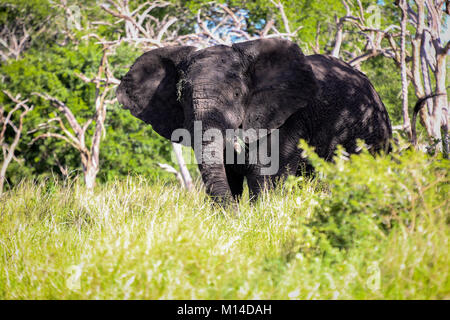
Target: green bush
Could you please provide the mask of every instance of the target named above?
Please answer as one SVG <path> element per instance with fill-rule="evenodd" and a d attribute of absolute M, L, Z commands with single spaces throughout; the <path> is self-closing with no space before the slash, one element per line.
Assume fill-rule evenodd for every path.
<path fill-rule="evenodd" d="M 321 204 L 315 207 L 315 216 L 309 225 L 325 235 L 327 240 L 332 247 L 345 248 L 356 245 L 364 241 L 378 241 L 387 236 L 389 230 L 400 224 L 414 230 L 418 220 L 431 223 L 440 219 L 445 219 L 448 214 L 447 206 L 449 191 L 449 176 L 450 162 L 440 155 L 433 157 L 411 149 L 403 151 L 401 155 L 396 149 L 392 154 L 375 157 L 362 147 L 361 154 L 348 156 L 343 149 L 339 148 L 332 162 L 325 161 L 317 156 L 303 141 L 301 146 L 316 169 L 318 175 L 327 189 L 327 196 L 317 199 Z"/>

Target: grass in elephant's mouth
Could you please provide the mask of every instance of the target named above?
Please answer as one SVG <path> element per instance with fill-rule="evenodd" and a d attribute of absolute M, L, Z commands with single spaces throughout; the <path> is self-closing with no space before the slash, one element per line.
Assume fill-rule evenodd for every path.
<path fill-rule="evenodd" d="M 338 161 L 325 170 L 321 181 L 290 178 L 283 188 L 262 196 L 255 204 L 249 204 L 247 192 L 240 204 L 241 216 L 229 218 L 213 206 L 204 194 L 189 194 L 172 185 L 150 185 L 144 179 L 132 178 L 99 186 L 92 195 L 77 184 L 67 187 L 52 183 L 42 184 L 25 182 L 4 196 L 0 205 L 0 299 L 256 299 L 355 299 L 450 298 L 450 269 L 448 206 L 448 161 L 437 161 L 418 154 L 408 154 L 397 164 L 385 158 L 374 159 L 363 155 L 354 159 L 351 166 Z M 325 182 L 327 191 L 322 186 Z"/>

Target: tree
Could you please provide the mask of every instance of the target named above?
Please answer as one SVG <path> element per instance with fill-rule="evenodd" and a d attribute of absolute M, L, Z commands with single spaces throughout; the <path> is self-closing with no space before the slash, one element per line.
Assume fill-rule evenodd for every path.
<path fill-rule="evenodd" d="M 36 92 L 35 94 L 51 103 L 65 118 L 68 122 L 75 135 L 65 127 L 61 117 L 53 117 L 48 120 L 46 124 L 40 124 L 39 129 L 49 128 L 51 122 L 57 122 L 62 133 L 48 132 L 39 135 L 33 139 L 32 143 L 37 140 L 43 138 L 56 138 L 64 140 L 76 149 L 80 154 L 81 161 L 85 184 L 88 189 L 92 189 L 95 185 L 95 180 L 100 168 L 100 144 L 106 118 L 106 104 L 111 102 L 106 100 L 107 95 L 112 88 L 120 82 L 111 73 L 108 61 L 109 47 L 104 45 L 103 53 L 97 74 L 94 78 L 89 78 L 82 74 L 77 74 L 81 79 L 87 83 L 93 83 L 95 86 L 95 112 L 82 126 L 78 121 L 68 106 L 60 100 L 49 95 Z M 90 148 L 86 146 L 86 131 L 93 121 L 95 124 L 94 132 L 91 138 Z"/>
<path fill-rule="evenodd" d="M 33 110 L 33 106 L 27 106 L 29 99 L 21 100 L 20 95 L 13 96 L 12 94 L 7 91 L 3 91 L 16 106 L 6 113 L 4 106 L 0 106 L 0 146 L 1 144 L 3 158 L 0 170 L 0 196 L 3 192 L 3 188 L 6 177 L 6 172 L 9 165 L 13 159 L 17 160 L 14 155 L 15 150 L 19 142 L 21 135 L 22 135 L 24 118 L 29 112 Z M 6 132 L 9 126 L 14 132 L 13 138 L 11 143 L 6 142 Z M 14 113 L 23 109 L 19 116 L 18 125 L 16 125 L 12 119 Z"/>

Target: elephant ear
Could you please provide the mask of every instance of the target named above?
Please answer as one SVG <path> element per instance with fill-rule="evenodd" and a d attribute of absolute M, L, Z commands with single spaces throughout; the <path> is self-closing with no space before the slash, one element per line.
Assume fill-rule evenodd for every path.
<path fill-rule="evenodd" d="M 122 81 L 121 86 L 125 91 L 131 106 L 127 106 L 133 115 L 151 125 L 156 132 L 167 139 L 171 139 L 172 132 L 176 129 L 183 128 L 184 122 L 184 112 L 180 103 L 177 98 L 177 83 L 179 79 L 179 74 L 178 69 L 180 64 L 187 55 L 196 50 L 196 47 L 186 46 L 172 46 L 153 50 L 145 53 L 137 59 Z"/>
<path fill-rule="evenodd" d="M 243 61 L 248 61 L 247 70 L 250 79 L 248 100 L 243 123 L 243 129 L 275 129 L 281 126 L 290 116 L 301 108 L 306 106 L 310 100 L 316 96 L 318 87 L 310 65 L 306 61 L 305 57 L 298 45 L 290 41 L 281 39 L 262 39 L 234 44 L 233 47 L 246 57 Z"/>

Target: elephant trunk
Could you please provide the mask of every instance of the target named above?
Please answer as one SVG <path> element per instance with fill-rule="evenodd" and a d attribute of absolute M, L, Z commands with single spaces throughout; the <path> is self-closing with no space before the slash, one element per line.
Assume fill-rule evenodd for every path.
<path fill-rule="evenodd" d="M 206 101 L 206 99 L 193 99 L 195 113 L 194 120 L 201 124 L 197 130 L 199 132 L 194 132 L 194 137 L 202 137 L 196 141 L 194 148 L 199 167 L 206 190 L 209 195 L 213 197 L 216 202 L 223 204 L 229 203 L 232 198 L 231 193 L 226 174 L 224 162 L 225 134 L 224 124 L 210 116 L 220 114 L 217 110 L 217 101 Z"/>
<path fill-rule="evenodd" d="M 208 147 L 216 148 L 217 152 L 222 154 L 222 163 L 205 163 L 204 159 L 199 165 L 199 169 L 201 173 L 203 181 L 205 185 L 206 191 L 209 195 L 215 198 L 218 202 L 227 201 L 231 196 L 231 194 L 226 175 L 223 160 L 223 151 L 216 147 L 210 144 Z"/>
<path fill-rule="evenodd" d="M 232 199 L 230 189 L 225 171 L 224 160 L 224 140 L 222 136 L 215 135 L 214 137 L 210 136 L 209 132 L 222 132 L 216 128 L 209 127 L 202 130 L 202 135 L 201 148 L 196 148 L 196 155 L 199 167 L 206 190 L 209 195 L 213 197 L 216 202 L 225 203 Z"/>

